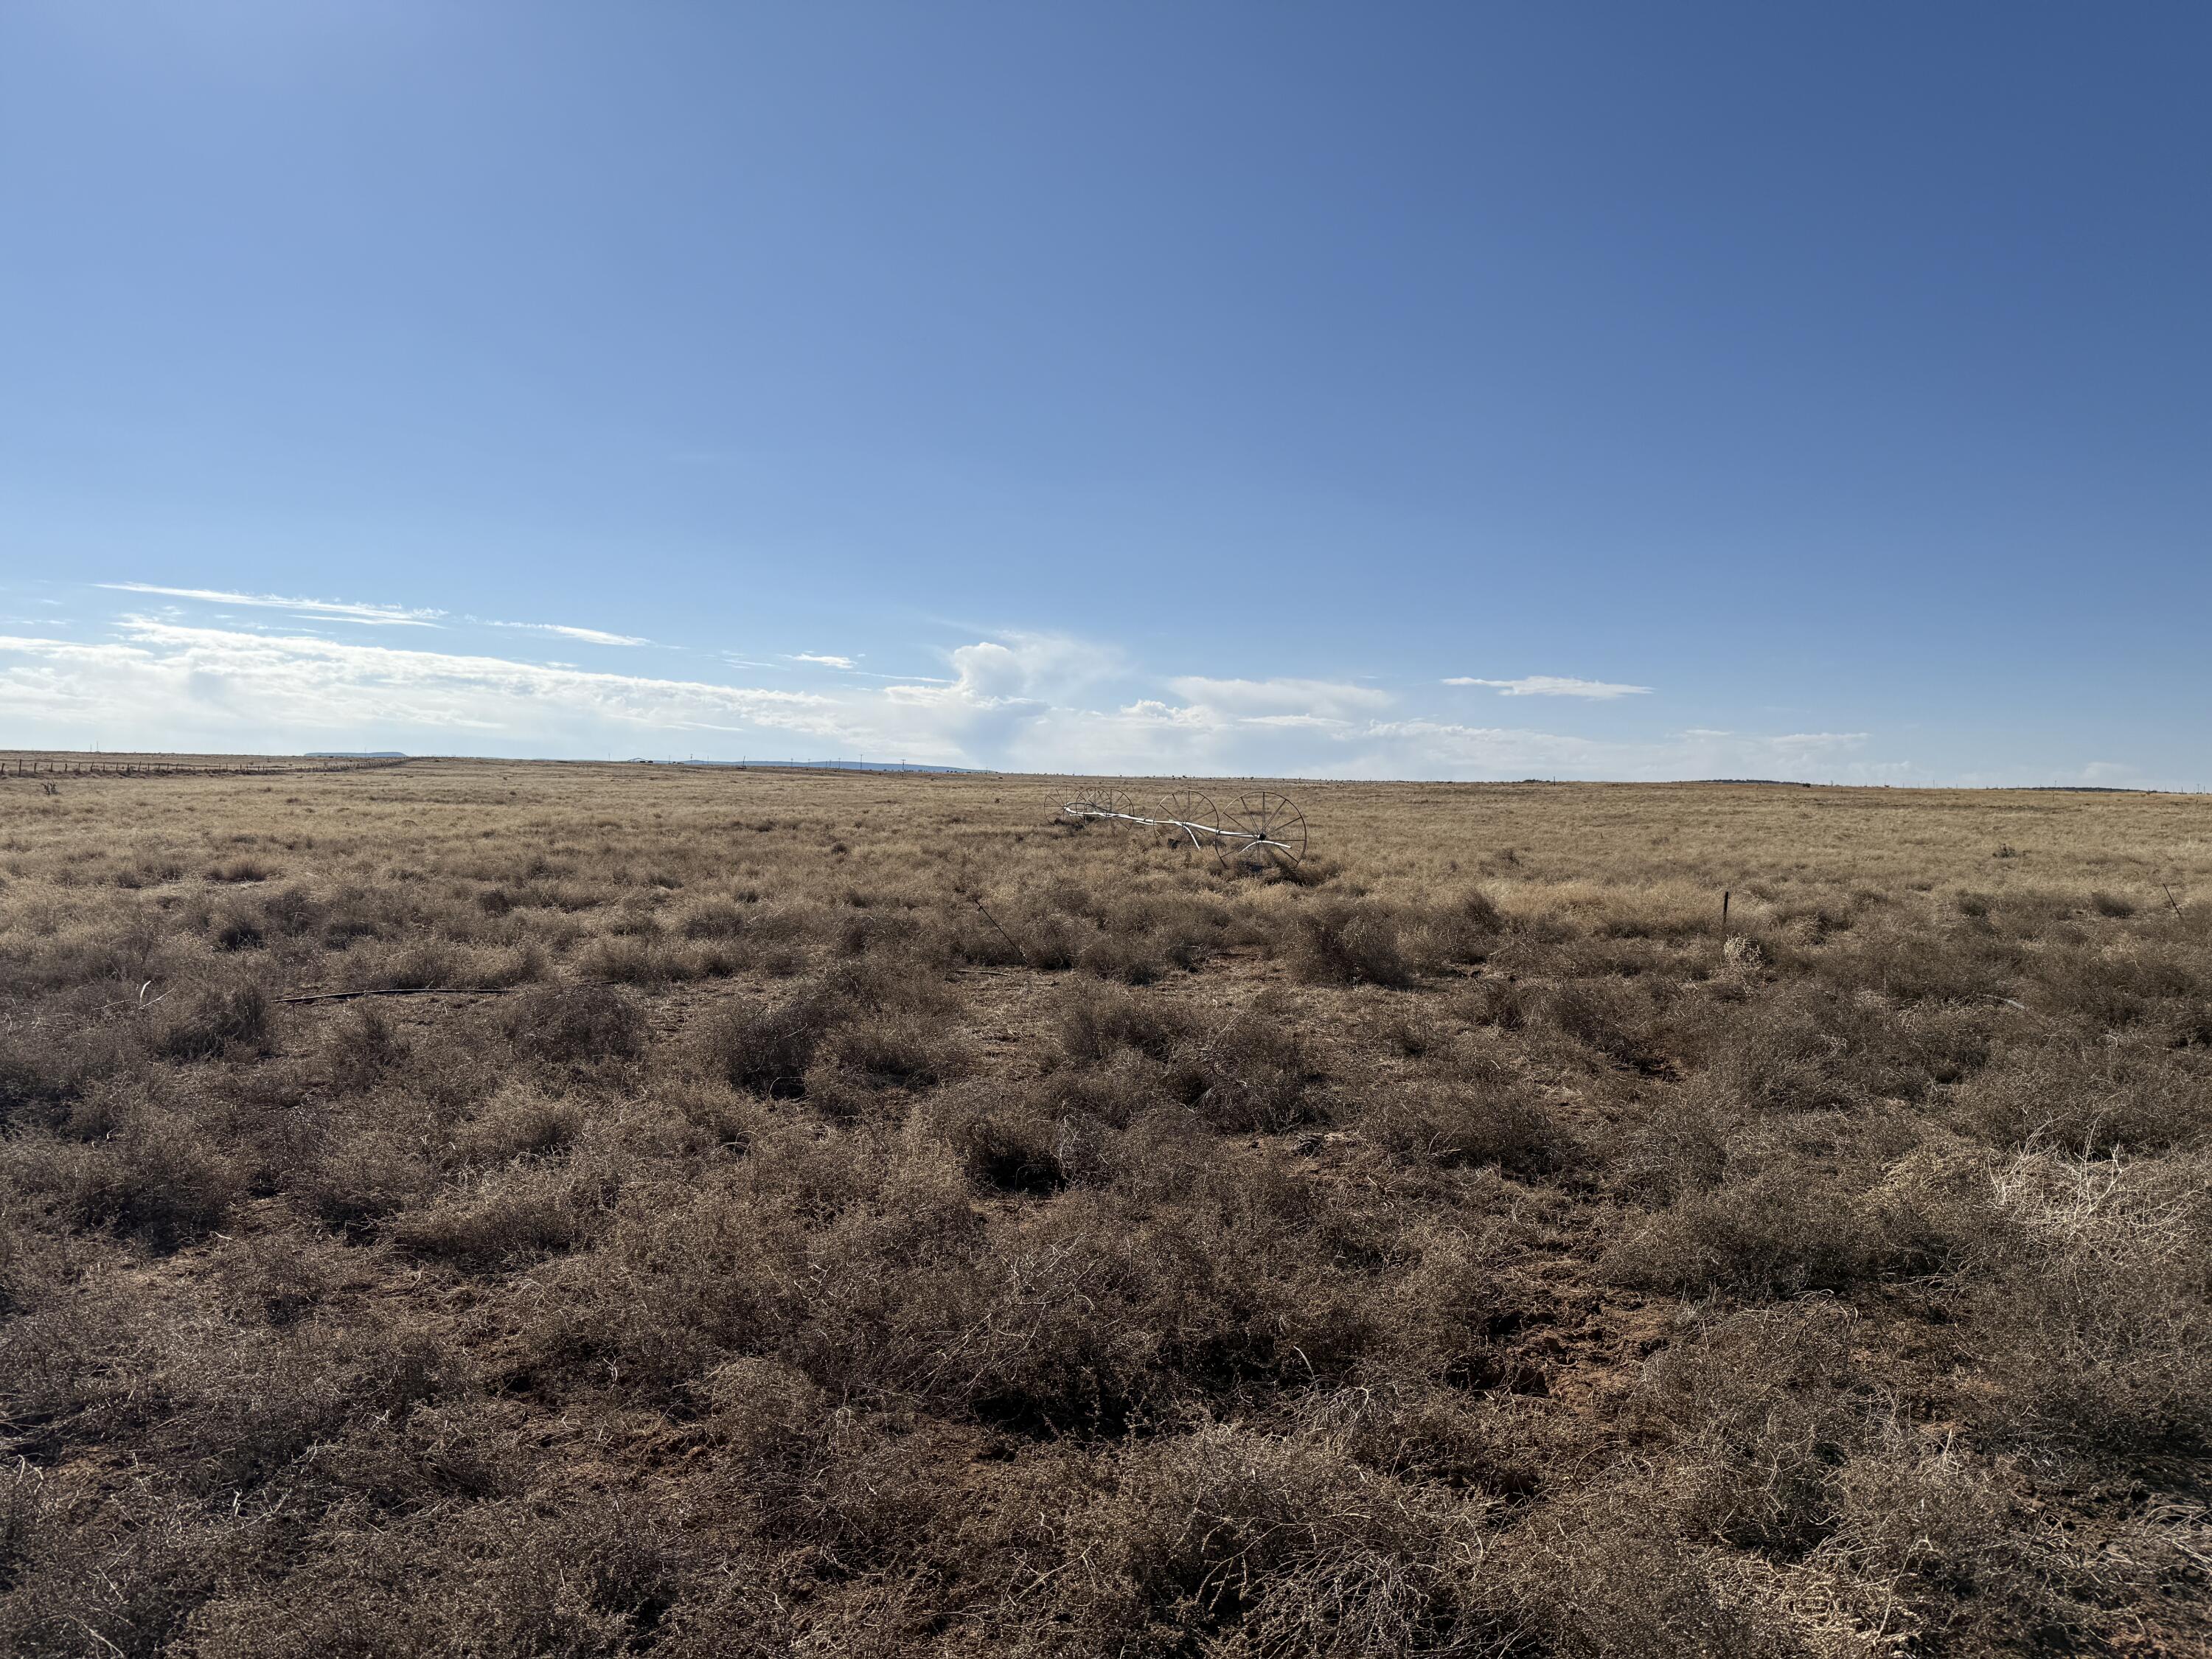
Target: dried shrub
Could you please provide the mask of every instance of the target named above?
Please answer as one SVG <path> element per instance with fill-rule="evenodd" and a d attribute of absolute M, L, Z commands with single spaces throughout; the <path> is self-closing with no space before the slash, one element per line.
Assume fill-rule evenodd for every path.
<path fill-rule="evenodd" d="M 218 950 L 227 951 L 261 949 L 266 944 L 266 938 L 259 915 L 244 909 L 234 908 L 226 912 L 217 919 L 212 937 Z"/>
<path fill-rule="evenodd" d="M 1081 1513 L 1066 1549 L 1088 1565 L 1058 1610 L 1066 1634 L 1091 1650 L 1232 1650 L 1385 1656 L 1416 1651 L 1478 1650 L 1496 1646 L 1501 1626 L 1474 1581 L 1449 1565 L 1480 1547 L 1480 1510 L 1462 1503 L 1437 1500 L 1366 1468 L 1319 1434 L 1279 1437 L 1208 1423 L 1187 1437 L 1144 1448 L 1122 1462 L 1111 1485 Z"/>
<path fill-rule="evenodd" d="M 1672 1093 L 1615 1130 L 1607 1162 L 1608 1177 L 1619 1191 L 1644 1202 L 1664 1206 L 1718 1185 L 1726 1173 L 1728 1160 L 1728 1116 L 1715 1103 L 1712 1091 L 1700 1089 Z"/>
<path fill-rule="evenodd" d="M 1854 1189 L 1836 1176 L 1796 1158 L 1783 1158 L 1741 1176 L 1730 1172 L 1715 1187 L 1689 1194 L 1637 1226 L 1607 1257 L 1607 1271 L 1618 1282 L 1691 1295 L 1718 1289 L 1787 1296 L 1811 1290 L 1850 1291 L 1894 1271 L 1899 1261 L 1894 1244 Z"/>
<path fill-rule="evenodd" d="M 1298 913 L 1293 920 L 1287 953 L 1297 975 L 1307 982 L 1322 984 L 1366 984 L 1402 988 L 1413 982 L 1413 970 L 1403 948 L 1397 918 L 1370 900 L 1324 901 Z"/>
<path fill-rule="evenodd" d="M 290 885 L 264 896 L 260 902 L 260 927 L 266 936 L 300 939 L 313 933 L 321 926 L 322 906 L 312 894 L 299 885 Z"/>
<path fill-rule="evenodd" d="M 245 978 L 185 988 L 172 994 L 161 1008 L 153 1038 L 154 1050 L 163 1058 L 179 1060 L 214 1059 L 229 1054 L 256 1054 L 267 1052 L 271 1033 L 271 1006 L 259 983 Z"/>
<path fill-rule="evenodd" d="M 1186 1038 L 1190 1024 L 1176 1006 L 1158 994 L 1148 996 L 1105 987 L 1073 986 L 1059 1005 L 1060 1048 L 1067 1060 L 1079 1065 L 1098 1064 L 1125 1048 L 1161 1060 L 1168 1058 Z"/>
<path fill-rule="evenodd" d="M 705 1026 L 699 1043 L 705 1065 L 738 1090 L 773 1097 L 793 1097 L 805 1093 L 806 1076 L 825 1037 L 849 1015 L 843 1000 L 817 988 L 808 988 L 777 1000 L 731 1009 Z"/>
<path fill-rule="evenodd" d="M 1469 986 L 1460 1000 L 1466 1017 L 1474 1024 L 1517 1032 L 1527 1024 L 1529 1006 L 1528 994 L 1520 984 L 1507 977 L 1486 975 Z"/>
<path fill-rule="evenodd" d="M 335 1138 L 292 1183 L 292 1194 L 315 1218 L 348 1236 L 362 1237 L 374 1233 L 388 1218 L 426 1200 L 437 1188 L 437 1174 L 416 1139 L 394 1129 L 358 1127 Z"/>
<path fill-rule="evenodd" d="M 1479 888 L 1468 888 L 1451 902 L 1428 913 L 1419 923 L 1418 954 L 1426 962 L 1440 965 L 1476 964 L 1485 962 L 1507 929 L 1507 920 L 1492 898 Z"/>
<path fill-rule="evenodd" d="M 1543 1367 L 1516 1345 L 1518 1334 L 1553 1313 L 1549 1297 L 1521 1272 L 1510 1229 L 1493 1223 L 1464 1227 L 1437 1222 L 1414 1230 L 1400 1247 L 1410 1258 L 1389 1290 L 1385 1339 L 1391 1373 L 1464 1389 L 1544 1393 L 1547 1388 Z"/>
<path fill-rule="evenodd" d="M 2021 959 L 2018 948 L 2001 938 L 1973 931 L 1970 927 L 1949 931 L 1889 929 L 1855 936 L 1855 945 L 1832 964 L 1828 974 L 1840 984 L 1869 989 L 1904 1004 L 1976 1001 L 2008 994 Z"/>
<path fill-rule="evenodd" d="M 509 998 L 501 1009 L 501 1023 L 508 1040 L 521 1056 L 567 1062 L 635 1059 L 644 1052 L 649 1033 L 642 1006 L 634 995 L 615 986 L 548 986 L 534 988 Z"/>
<path fill-rule="evenodd" d="M 1994 1202 L 2018 1230 L 2014 1250 L 1968 1292 L 1967 1310 L 1997 1392 L 1983 1411 L 1993 1426 L 2034 1443 L 2131 1460 L 2203 1455 L 2212 1449 L 2212 1165 L 2201 1155 L 2136 1168 L 2101 1161 L 2025 1158 L 2004 1171 Z"/>
<path fill-rule="evenodd" d="M 319 1048 L 332 1091 L 343 1096 L 365 1092 L 387 1074 L 406 1065 L 415 1053 L 412 1046 L 399 1036 L 388 1012 L 376 1001 L 366 1000 L 349 1005 L 327 1027 Z"/>
<path fill-rule="evenodd" d="M 921 1013 L 860 1012 L 836 1029 L 829 1041 L 824 1056 L 829 1064 L 869 1088 L 926 1089 L 937 1087 L 961 1075 L 971 1062 L 965 1045 Z"/>
<path fill-rule="evenodd" d="M 1801 1554 L 1831 1536 L 1841 1519 L 1837 1474 L 1863 1434 L 1853 1393 L 1861 1382 L 1850 1354 L 1850 1316 L 1833 1306 L 1750 1310 L 1718 1321 L 1690 1341 L 1667 1347 L 1650 1361 L 1632 1406 L 1643 1424 L 1672 1443 L 1665 1496 L 1686 1530 L 1741 1548 L 1783 1555 Z"/>
<path fill-rule="evenodd" d="M 1538 1095 L 1511 1079 L 1492 1077 L 1473 1082 L 1426 1078 L 1408 1080 L 1368 1101 L 1359 1120 L 1363 1131 L 1377 1144 L 1395 1153 L 1444 1167 L 1494 1165 L 1517 1175 L 1540 1175 L 1559 1168 L 1570 1155 L 1570 1138 Z"/>
<path fill-rule="evenodd" d="M 1545 1024 L 1611 1064 L 1649 1071 L 1662 1069 L 1668 1062 L 1666 1037 L 1651 1000 L 1630 986 L 1607 981 L 1574 980 L 1550 989 L 1540 1003 Z"/>
<path fill-rule="evenodd" d="M 21 1121 L 54 1121 L 67 1113 L 72 1103 L 107 1079 L 143 1063 L 143 1051 L 137 1033 L 127 1021 L 89 1014 L 70 1020 L 58 1030 L 40 1030 L 14 1024 L 0 1024 L 0 1127 Z"/>
<path fill-rule="evenodd" d="M 1064 1152 L 1071 1138 L 1066 1119 L 1057 1120 L 1031 1098 L 999 1087 L 973 1085 L 948 1091 L 932 1109 L 931 1127 L 953 1147 L 963 1166 L 981 1186 L 995 1191 L 1037 1195 L 1060 1190 L 1069 1179 Z"/>
<path fill-rule="evenodd" d="M 686 960 L 669 950 L 660 940 L 650 937 L 621 936 L 598 939 L 577 958 L 577 970 L 587 979 L 612 981 L 625 985 L 653 986 L 685 976 Z"/>
<path fill-rule="evenodd" d="M 210 1139 L 173 1108 L 142 1104 L 132 1109 L 118 1134 L 100 1143 L 74 1147 L 61 1155 L 57 1173 L 64 1211 L 77 1225 L 108 1228 L 138 1238 L 156 1249 L 172 1249 L 220 1227 L 245 1188 L 237 1168 Z"/>
<path fill-rule="evenodd" d="M 501 1090 L 454 1135 L 451 1156 L 456 1164 L 480 1169 L 525 1158 L 541 1158 L 569 1149 L 584 1128 L 584 1113 L 575 1103 L 512 1085 Z"/>
<path fill-rule="evenodd" d="M 1317 1053 L 1283 1004 L 1263 998 L 1252 1007 L 1212 1026 L 1191 1032 L 1172 1052 L 1171 1072 L 1182 1097 L 1212 1127 L 1228 1132 L 1277 1132 L 1326 1115 L 1326 1104 L 1315 1086 L 1326 1076 Z"/>
<path fill-rule="evenodd" d="M 390 1234 L 398 1247 L 415 1255 L 480 1270 L 508 1266 L 576 1248 L 591 1235 L 602 1216 L 596 1191 L 567 1170 L 525 1168 L 484 1177 L 474 1185 L 400 1218 Z"/>
<path fill-rule="evenodd" d="M 1147 937 L 1103 933 L 1083 946 L 1076 957 L 1076 966 L 1087 974 L 1133 986 L 1150 985 L 1164 976 L 1170 964 L 1166 952 Z"/>
<path fill-rule="evenodd" d="M 1784 1112 L 1860 1105 L 1884 1097 L 1921 1099 L 1935 1085 L 1958 1082 L 1986 1062 L 1990 1051 L 1991 1012 L 1987 1008 L 1919 1006 L 1900 1011 L 1863 996 L 1839 995 L 1828 986 L 1791 986 L 1736 1006 L 1716 1006 L 1690 1040 L 1707 1054 L 1705 1080 L 1717 1100 L 1736 1110 Z"/>
<path fill-rule="evenodd" d="M 2057 1035 L 2032 1046 L 2016 1048 L 1961 1086 L 1955 1097 L 1956 1117 L 1972 1132 L 2002 1146 L 2051 1146 L 2086 1156 L 2106 1156 L 2124 1147 L 2138 1152 L 2201 1145 L 2212 1132 L 2212 1074 L 2192 1059 L 2139 1043 L 2087 1042 Z"/>
<path fill-rule="evenodd" d="M 703 903 L 688 911 L 678 926 L 684 938 L 696 940 L 726 940 L 739 938 L 748 930 L 745 912 L 737 905 L 725 902 Z"/>

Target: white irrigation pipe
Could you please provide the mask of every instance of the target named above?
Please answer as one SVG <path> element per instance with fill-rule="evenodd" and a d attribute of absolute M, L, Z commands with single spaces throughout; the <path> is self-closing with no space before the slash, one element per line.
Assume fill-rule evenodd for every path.
<path fill-rule="evenodd" d="M 1258 847 L 1276 848 L 1296 860 L 1296 853 L 1284 843 L 1269 839 L 1259 832 L 1224 829 L 1194 822 L 1113 811 L 1084 803 L 1067 803 L 1062 810 L 1068 815 L 1078 818 L 1113 820 L 1148 827 L 1174 828 L 1189 836 L 1194 847 L 1204 847 L 1200 835 L 1226 841 L 1242 842 L 1244 851 Z"/>

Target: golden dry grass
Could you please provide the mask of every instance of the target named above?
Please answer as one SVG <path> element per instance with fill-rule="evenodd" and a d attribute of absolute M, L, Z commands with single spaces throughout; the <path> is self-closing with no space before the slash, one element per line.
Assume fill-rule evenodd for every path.
<path fill-rule="evenodd" d="M 1297 882 L 1242 878 L 1157 840 L 1055 822 L 1056 781 L 417 761 L 359 774 L 0 782 L 0 1650 L 27 1654 L 1572 1654 L 2212 1651 L 2203 1602 L 2212 1376 L 2212 802 L 2182 797 L 1680 787 L 1297 785 L 1317 854 Z M 283 997 L 358 988 L 487 992 L 294 1004 Z"/>

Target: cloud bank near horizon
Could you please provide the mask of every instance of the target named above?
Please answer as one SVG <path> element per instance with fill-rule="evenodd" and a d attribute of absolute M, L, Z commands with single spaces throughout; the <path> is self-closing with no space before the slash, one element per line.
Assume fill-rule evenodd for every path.
<path fill-rule="evenodd" d="M 1650 736 L 1610 738 L 1455 720 L 1375 684 L 1318 678 L 1243 678 L 1142 673 L 1119 648 L 1063 635 L 1008 631 L 945 652 L 946 673 L 863 683 L 840 675 L 793 690 L 524 660 L 496 652 L 373 642 L 215 617 L 185 621 L 176 608 L 113 618 L 101 641 L 0 633 L 0 692 L 21 743 L 75 749 L 92 743 L 173 750 L 403 748 L 415 752 L 558 756 L 696 754 L 726 759 L 842 756 L 1030 771 L 1341 777 L 1476 778 L 1537 776 L 1636 779 L 1738 775 L 1869 781 L 1904 781 L 1911 767 L 1869 757 L 1866 732 L 1810 731 L 1768 735 L 1695 728 Z M 406 608 L 118 583 L 100 586 L 216 607 L 285 608 L 294 617 L 514 628 L 609 646 L 647 644 L 629 635 L 557 624 L 495 623 Z M 1504 695 L 1560 695 L 1606 701 L 1644 688 L 1558 680 L 1603 691 L 1504 690 Z M 793 652 L 787 659 L 830 668 L 830 653 Z M 1469 684 L 1520 689 L 1536 681 L 1469 680 Z"/>

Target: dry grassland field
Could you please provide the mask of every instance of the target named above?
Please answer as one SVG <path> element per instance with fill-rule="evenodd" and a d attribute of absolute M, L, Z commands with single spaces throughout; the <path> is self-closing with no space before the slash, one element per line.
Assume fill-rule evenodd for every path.
<path fill-rule="evenodd" d="M 364 772 L 0 782 L 0 1652 L 252 1659 L 369 1655 L 1807 1655 L 2211 1652 L 2212 801 L 2188 797 L 1686 786 L 1291 785 L 1316 838 L 1297 879 L 1242 876 L 1155 837 L 1055 821 L 1064 781 L 416 761 Z M 483 994 L 286 1001 L 317 992 L 422 988 Z"/>

